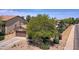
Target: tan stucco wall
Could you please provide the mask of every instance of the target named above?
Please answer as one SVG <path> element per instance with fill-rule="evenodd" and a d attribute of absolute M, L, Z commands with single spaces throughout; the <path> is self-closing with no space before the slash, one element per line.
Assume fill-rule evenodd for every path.
<path fill-rule="evenodd" d="M 74 25 L 69 26 L 62 34 L 62 46 L 65 46 L 67 40 L 69 36 L 71 30 L 73 26 Z"/>
<path fill-rule="evenodd" d="M 64 50 L 73 50 L 74 48 L 74 33 L 75 27 L 74 24 L 71 30 L 68 38 L 65 46 Z"/>
<path fill-rule="evenodd" d="M 12 38 L 16 36 L 16 32 L 13 33 L 8 35 L 5 35 L 5 40 L 11 39 Z"/>

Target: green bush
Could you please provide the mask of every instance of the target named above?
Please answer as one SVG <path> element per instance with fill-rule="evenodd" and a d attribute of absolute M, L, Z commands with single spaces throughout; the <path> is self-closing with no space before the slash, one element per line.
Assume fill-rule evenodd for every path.
<path fill-rule="evenodd" d="M 56 25 L 55 27 L 56 21 L 54 19 L 50 18 L 46 15 L 38 15 L 36 16 L 31 18 L 31 19 L 27 24 L 27 32 L 29 40 L 31 39 L 31 43 L 32 41 L 34 45 L 40 47 L 42 49 L 49 49 L 50 44 L 49 43 L 49 39 L 52 37 L 54 37 L 56 30 Z"/>
<path fill-rule="evenodd" d="M 47 44 L 42 44 L 40 47 L 40 48 L 45 50 L 49 49 L 50 46 Z"/>
<path fill-rule="evenodd" d="M 56 38 L 52 41 L 56 44 L 59 44 L 59 39 Z"/>
<path fill-rule="evenodd" d="M 3 36 L 5 34 L 1 32 L 0 31 L 0 36 Z"/>
<path fill-rule="evenodd" d="M 0 41 L 3 40 L 4 40 L 4 36 L 0 36 Z"/>
<path fill-rule="evenodd" d="M 3 40 L 4 40 L 4 36 L 5 34 L 1 32 L 0 33 L 0 41 Z"/>

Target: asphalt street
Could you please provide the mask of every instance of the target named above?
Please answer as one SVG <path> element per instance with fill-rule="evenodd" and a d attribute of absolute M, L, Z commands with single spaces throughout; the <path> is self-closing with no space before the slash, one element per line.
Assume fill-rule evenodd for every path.
<path fill-rule="evenodd" d="M 79 50 L 79 24 L 76 24 L 75 26 L 74 37 L 74 50 Z"/>

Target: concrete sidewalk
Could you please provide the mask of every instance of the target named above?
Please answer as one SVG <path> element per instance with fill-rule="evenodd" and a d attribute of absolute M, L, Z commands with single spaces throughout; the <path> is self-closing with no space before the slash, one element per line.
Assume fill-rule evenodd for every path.
<path fill-rule="evenodd" d="M 74 29 L 75 27 L 74 24 L 69 35 L 68 39 L 66 43 L 66 45 L 64 49 L 65 50 L 73 50 L 74 44 Z"/>

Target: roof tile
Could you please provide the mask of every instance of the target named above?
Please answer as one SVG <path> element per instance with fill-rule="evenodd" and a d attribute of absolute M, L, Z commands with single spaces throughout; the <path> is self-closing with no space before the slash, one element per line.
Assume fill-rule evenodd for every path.
<path fill-rule="evenodd" d="M 16 16 L 0 16 L 0 17 L 2 21 L 6 21 L 10 20 Z"/>

